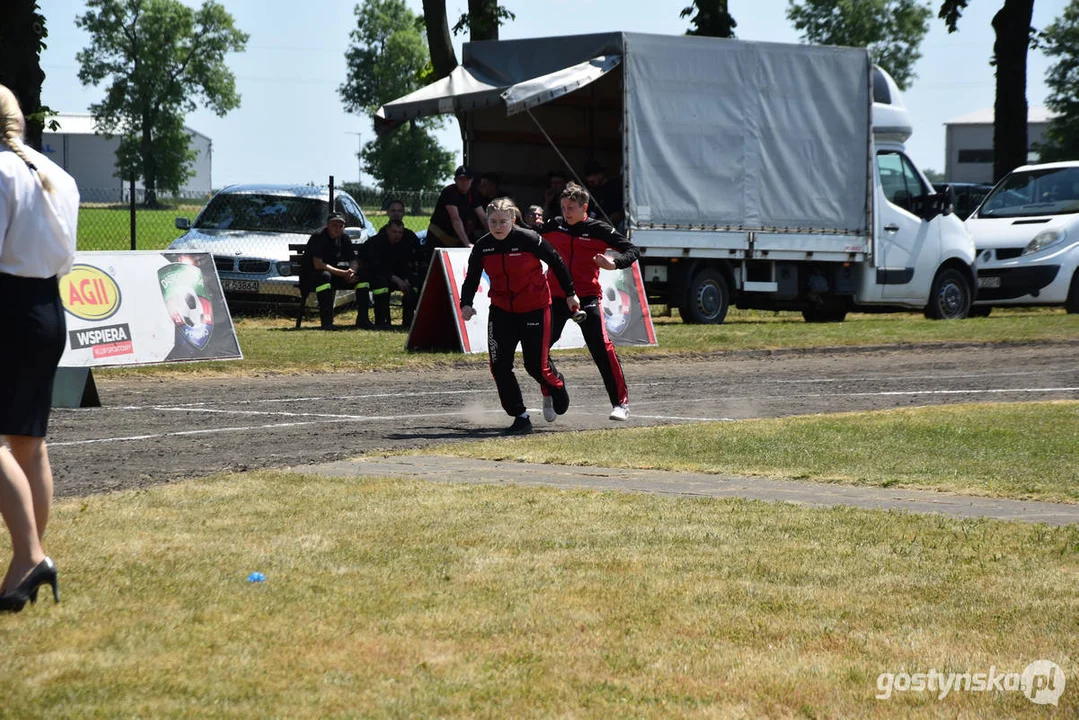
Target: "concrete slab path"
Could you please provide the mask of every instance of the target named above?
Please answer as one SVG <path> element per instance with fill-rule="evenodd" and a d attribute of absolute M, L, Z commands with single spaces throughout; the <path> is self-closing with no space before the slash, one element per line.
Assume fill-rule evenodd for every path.
<path fill-rule="evenodd" d="M 958 518 L 984 518 L 1061 525 L 1079 523 L 1079 504 L 1024 501 L 959 495 L 933 491 L 859 487 L 831 484 L 655 470 L 571 466 L 483 460 L 427 455 L 403 455 L 386 457 L 373 456 L 321 464 L 290 468 L 291 471 L 338 477 L 367 476 L 407 477 L 435 482 L 464 482 L 640 492 L 697 497 L 732 497 L 819 506 L 850 506 L 860 508 L 940 514 Z"/>

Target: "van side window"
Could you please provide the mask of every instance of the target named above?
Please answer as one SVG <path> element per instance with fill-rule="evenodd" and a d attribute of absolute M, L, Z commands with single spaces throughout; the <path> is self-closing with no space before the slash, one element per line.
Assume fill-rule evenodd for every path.
<path fill-rule="evenodd" d="M 907 210 L 911 210 L 911 199 L 927 193 L 920 176 L 911 163 L 902 153 L 891 151 L 882 151 L 877 154 L 877 164 L 883 191 L 886 197 L 892 204 Z"/>

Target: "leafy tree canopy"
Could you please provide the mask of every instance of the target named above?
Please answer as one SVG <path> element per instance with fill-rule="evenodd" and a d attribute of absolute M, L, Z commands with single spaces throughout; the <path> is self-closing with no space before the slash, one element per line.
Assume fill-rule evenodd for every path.
<path fill-rule="evenodd" d="M 1046 83 L 1050 91 L 1046 105 L 1057 114 L 1048 125 L 1046 143 L 1036 144 L 1035 148 L 1045 162 L 1079 159 L 1079 0 L 1071 0 L 1064 10 L 1063 14 L 1040 34 L 1040 44 L 1045 54 L 1056 61 L 1047 72 Z"/>
<path fill-rule="evenodd" d="M 914 0 L 790 0 L 786 16 L 801 33 L 801 40 L 816 44 L 868 47 L 876 63 L 891 75 L 901 89 L 907 89 L 915 77 L 913 67 L 921 56 L 919 47 L 928 30 L 931 8 Z"/>
<path fill-rule="evenodd" d="M 433 72 L 421 21 L 408 9 L 403 0 L 366 0 L 355 8 L 357 27 L 350 33 L 351 43 L 346 52 L 347 78 L 337 90 L 347 111 L 359 114 L 371 114 L 383 104 L 420 88 L 432 77 Z M 441 148 L 428 130 L 442 122 L 438 117 L 411 121 L 407 129 L 399 129 L 365 144 L 360 156 L 367 171 L 388 189 L 413 190 L 433 189 L 452 169 L 453 155 Z"/>
<path fill-rule="evenodd" d="M 680 14 L 681 19 L 689 17 L 692 28 L 686 31 L 686 35 L 697 36 L 705 36 L 725 38 L 735 38 L 734 29 L 738 24 L 728 12 L 728 0 L 693 0 L 690 6 L 684 8 Z"/>
<path fill-rule="evenodd" d="M 79 79 L 85 85 L 107 84 L 105 99 L 89 108 L 99 124 L 107 133 L 122 136 L 117 162 L 120 173 L 137 172 L 145 184 L 148 204 L 155 203 L 158 186 L 178 191 L 190 176 L 189 165 L 193 156 L 188 147 L 188 138 L 183 129 L 183 117 L 201 104 L 221 116 L 240 105 L 234 76 L 225 64 L 226 53 L 244 51 L 249 36 L 236 28 L 233 19 L 219 2 L 206 0 L 197 11 L 176 0 L 87 0 L 87 12 L 76 20 L 76 25 L 90 33 L 90 44 L 78 53 Z"/>

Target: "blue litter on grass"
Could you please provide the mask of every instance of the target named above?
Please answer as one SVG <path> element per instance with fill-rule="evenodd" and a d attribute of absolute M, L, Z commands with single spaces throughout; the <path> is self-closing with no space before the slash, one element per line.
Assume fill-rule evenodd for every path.
<path fill-rule="evenodd" d="M 266 577 L 263 573 L 259 572 L 253 572 L 248 576 L 247 581 L 253 583 L 266 582 Z"/>

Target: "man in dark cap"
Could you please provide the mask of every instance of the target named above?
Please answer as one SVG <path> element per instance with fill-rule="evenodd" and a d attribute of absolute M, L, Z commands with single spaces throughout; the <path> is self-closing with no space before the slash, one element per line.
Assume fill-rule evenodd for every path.
<path fill-rule="evenodd" d="M 589 217 L 606 221 L 612 226 L 616 228 L 620 227 L 623 216 L 623 206 L 621 189 L 618 184 L 609 180 L 606 174 L 606 167 L 596 159 L 591 159 L 586 163 L 583 175 L 591 197 L 588 214 Z M 605 219 L 603 212 L 607 215 Z"/>
<path fill-rule="evenodd" d="M 478 226 L 486 229 L 486 217 L 480 201 L 472 191 L 473 174 L 469 168 L 463 165 L 456 169 L 453 183 L 442 190 L 431 217 L 427 240 L 432 247 L 471 247 L 470 231 Z"/>
<path fill-rule="evenodd" d="M 345 232 L 345 215 L 333 211 L 328 217 L 326 227 L 310 236 L 303 257 L 300 272 L 301 290 L 313 290 L 317 296 L 322 330 L 334 330 L 334 310 L 336 289 L 355 289 L 358 309 L 356 326 L 368 329 L 372 327 L 369 317 L 369 282 L 360 282 L 360 263 L 352 244 L 351 238 Z"/>

